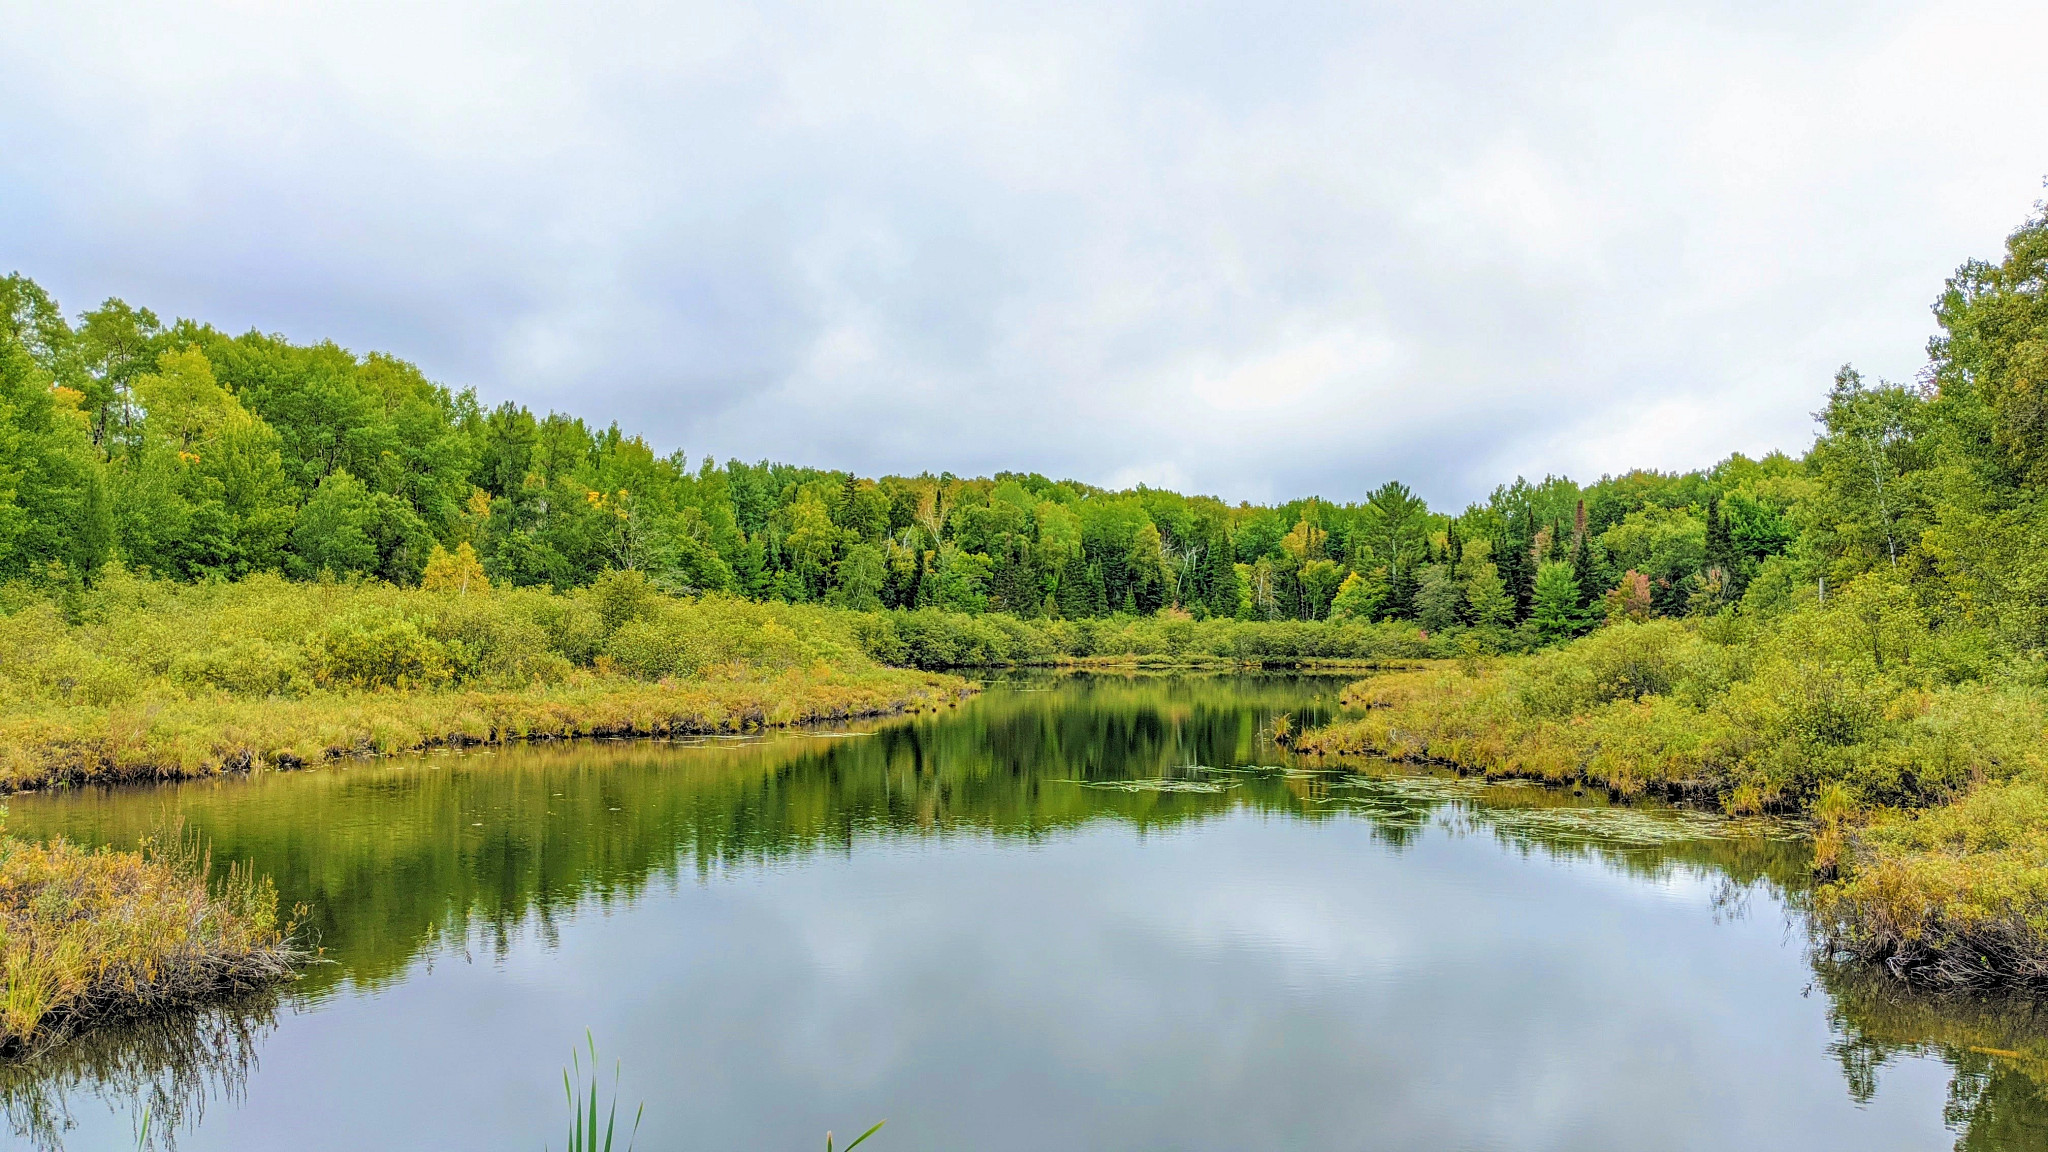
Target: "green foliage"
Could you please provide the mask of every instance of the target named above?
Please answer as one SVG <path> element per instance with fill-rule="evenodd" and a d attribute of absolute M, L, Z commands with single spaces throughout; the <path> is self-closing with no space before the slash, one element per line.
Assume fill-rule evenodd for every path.
<path fill-rule="evenodd" d="M 161 354 L 154 371 L 132 377 L 127 392 L 143 414 L 117 458 L 115 499 L 119 546 L 131 563 L 180 577 L 236 576 L 280 566 L 297 496 L 286 479 L 277 435 L 218 382 L 206 357 L 194 348 Z"/>
<path fill-rule="evenodd" d="M 1938 804 L 2007 778 L 2018 747 L 1997 708 L 2032 717 L 2048 643 L 2048 211 L 2013 232 L 2001 261 L 1963 264 L 1940 297 L 1929 372 L 1911 387 L 1836 373 L 1804 456 L 1730 457 L 1706 471 L 1516 481 L 1452 516 L 1391 481 L 1352 503 L 1306 498 L 1258 508 L 1145 488 L 1116 493 L 1032 474 L 863 478 L 782 464 L 658 457 L 637 437 L 505 403 L 489 412 L 393 357 L 173 323 L 114 299 L 70 322 L 42 290 L 18 275 L 0 282 L 0 599 L 0 678 L 24 708 L 120 709 L 175 698 L 298 699 L 310 694 L 545 689 L 591 675 L 647 683 L 874 671 L 876 659 L 926 668 L 1085 659 L 1307 661 L 1481 653 L 1577 642 L 1456 690 L 1454 745 L 1487 763 L 1519 763 L 1500 732 L 1528 741 L 1539 772 L 1710 792 L 1732 808 Z M 182 592 L 129 574 L 139 568 L 181 581 L 241 583 Z M 326 581 L 291 590 L 275 573 Z"/>
<path fill-rule="evenodd" d="M 586 1041 L 590 1064 L 587 1090 L 581 1086 L 585 1074 L 582 1062 L 583 1052 L 572 1048 L 572 1064 L 562 1071 L 565 1095 L 571 1111 L 570 1129 L 564 1152 L 614 1152 L 617 1123 L 617 1086 L 622 1066 L 616 1061 L 610 1101 L 601 1103 L 598 1075 L 599 1061 L 593 1035 L 586 1031 Z M 635 1112 L 625 1151 L 630 1152 L 645 1110 L 644 1101 Z"/>
<path fill-rule="evenodd" d="M 71 324 L 38 286 L 18 276 L 3 281 L 14 397 L 0 406 L 0 578 L 90 582 L 108 557 L 182 579 L 226 579 L 260 571 L 418 582 L 432 557 L 470 546 L 486 580 L 500 586 L 578 589 L 613 571 L 639 571 L 661 590 L 862 609 L 925 609 L 1074 620 L 1175 611 L 1201 619 L 1426 621 L 1433 634 L 1476 626 L 1495 644 L 1544 642 L 1545 628 L 1516 629 L 1532 611 L 1536 563 L 1580 556 L 1584 605 L 1595 601 L 1639 552 L 1654 552 L 1655 612 L 1675 616 L 1734 600 L 1755 564 L 1790 547 L 1786 462 L 1732 459 L 1709 474 L 1633 473 L 1583 489 L 1567 480 L 1518 481 L 1456 518 L 1436 514 L 1404 484 L 1387 482 L 1354 504 L 1307 498 L 1261 508 L 1146 488 L 1116 493 L 1032 474 L 864 478 L 792 465 L 661 457 L 626 432 L 505 404 L 489 411 L 395 357 L 250 333 L 237 336 L 111 300 Z M 1717 500 L 1727 509 L 1714 538 L 1724 568 L 1712 605 L 1699 600 L 1701 548 L 1667 547 L 1663 536 L 1699 536 L 1703 508 Z M 1493 578 L 1460 561 L 1491 544 Z M 1587 496 L 1594 505 L 1593 525 L 1565 524 Z M 1448 566 L 1419 599 L 1428 567 Z"/>
<path fill-rule="evenodd" d="M 846 1152 L 850 1152 L 859 1145 L 878 1132 L 885 1124 L 886 1120 L 876 1123 L 846 1145 Z M 825 1136 L 826 1152 L 834 1152 L 834 1143 L 832 1133 L 828 1131 Z"/>
<path fill-rule="evenodd" d="M 1570 564 L 1548 561 L 1538 568 L 1534 586 L 1530 623 L 1540 642 L 1553 643 L 1569 638 L 1580 630 L 1582 615 L 1579 604 L 1578 587 Z"/>
<path fill-rule="evenodd" d="M 280 920 L 275 886 L 240 866 L 215 881 L 206 850 L 175 829 L 143 841 L 139 851 L 88 850 L 61 839 L 38 845 L 0 835 L 0 965 L 7 977 L 0 999 L 0 1053 L 14 1059 L 46 1049 L 93 1021 L 200 1002 L 282 981 L 305 957 L 291 940 L 295 926 Z"/>
<path fill-rule="evenodd" d="M 0 407 L 0 579 L 41 578 L 53 572 L 83 574 L 95 571 L 107 554 L 112 527 L 102 471 L 89 440 L 85 415 L 78 410 L 79 392 L 58 387 L 52 369 L 60 367 L 61 346 L 70 334 L 51 304 L 32 283 L 11 276 L 0 285 Z"/>
<path fill-rule="evenodd" d="M 1333 621 L 1370 621 L 1378 615 L 1387 598 L 1388 590 L 1383 568 L 1376 568 L 1369 575 L 1353 571 L 1344 579 L 1332 601 L 1330 617 Z"/>

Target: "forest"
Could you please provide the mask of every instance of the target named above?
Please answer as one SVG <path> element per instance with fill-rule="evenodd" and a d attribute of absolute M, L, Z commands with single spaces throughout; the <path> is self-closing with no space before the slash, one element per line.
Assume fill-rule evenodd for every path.
<path fill-rule="evenodd" d="M 1709 470 L 1512 481 L 1459 512 L 1435 511 L 1404 484 L 1262 506 L 1144 488 L 1118 492 L 1030 473 L 861 477 L 839 471 L 659 455 L 640 437 L 448 388 L 396 357 L 173 321 L 115 299 L 72 317 L 22 275 L 0 284 L 0 775 L 8 785 L 192 774 L 346 754 L 534 736 L 684 732 L 938 706 L 966 685 L 918 669 L 1115 657 L 1258 664 L 1458 657 L 1457 662 L 1363 680 L 1346 695 L 1359 714 L 1299 740 L 1308 753 L 1367 753 L 1701 800 L 1735 813 L 1802 813 L 1816 828 L 1817 908 L 1841 947 L 1939 983 L 2048 983 L 2048 660 L 2048 209 L 2013 231 L 2000 261 L 1966 261 L 1938 293 L 1926 368 L 1911 382 L 1868 381 L 1847 365 L 1820 389 L 1815 439 L 1800 455 L 1730 456 Z"/>
<path fill-rule="evenodd" d="M 1119 492 L 1031 473 L 866 478 L 818 468 L 657 454 L 640 436 L 453 390 L 393 356 L 173 321 L 114 298 L 71 319 L 32 281 L 16 273 L 0 286 L 0 579 L 50 590 L 91 584 L 111 564 L 177 581 L 234 581 L 261 572 L 418 585 L 468 555 L 494 585 L 579 589 L 609 571 L 638 571 L 663 590 L 867 609 L 925 608 L 1073 620 L 1179 612 L 1200 619 L 1410 621 L 1432 633 L 1471 628 L 1494 650 L 1524 649 L 1586 631 L 1613 611 L 1643 616 L 1711 614 L 1760 586 L 1775 597 L 1816 570 L 1785 556 L 1821 506 L 1855 510 L 1838 543 L 1861 558 L 1881 528 L 1905 533 L 1867 471 L 1908 465 L 1896 433 L 1901 390 L 1866 387 L 1847 370 L 1830 398 L 1828 434 L 1808 459 L 1732 457 L 1705 473 L 1633 472 L 1582 487 L 1566 479 L 1518 480 L 1456 515 L 1437 512 L 1397 480 L 1348 500 L 1308 497 L 1266 507 L 1145 488 Z"/>

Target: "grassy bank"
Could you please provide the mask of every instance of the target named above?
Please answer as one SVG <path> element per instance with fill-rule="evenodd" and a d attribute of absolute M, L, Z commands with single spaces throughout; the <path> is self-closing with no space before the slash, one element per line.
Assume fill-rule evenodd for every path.
<path fill-rule="evenodd" d="M 852 613 L 721 599 L 686 600 L 657 594 L 635 578 L 616 578 L 569 596 L 534 590 L 433 591 L 374 583 L 292 583 L 265 575 L 234 584 L 184 585 L 114 574 L 87 591 L 19 602 L 0 622 L 0 785 L 16 789 L 60 782 L 182 777 L 432 746 L 595 735 L 659 735 L 727 731 L 938 706 L 966 689 L 956 677 L 884 667 L 866 652 Z"/>
<path fill-rule="evenodd" d="M 192 776 L 426 747 L 596 735 L 647 736 L 718 732 L 922 709 L 956 699 L 966 682 L 938 670 L 990 666 L 1369 666 L 1428 655 L 1432 648 L 1413 628 L 1393 625 L 1197 620 L 1173 615 L 1065 621 L 925 610 L 878 612 L 661 594 L 634 573 L 614 573 L 574 593 L 492 588 L 479 576 L 464 588 L 401 588 L 379 582 L 297 583 L 266 575 L 234 583 L 178 584 L 111 570 L 89 587 L 48 595 L 16 587 L 0 596 L 0 788 Z"/>
<path fill-rule="evenodd" d="M 1766 624 L 1735 617 L 1613 625 L 1563 648 L 1526 658 L 1438 666 L 1359 681 L 1344 696 L 1361 714 L 1301 736 L 1301 751 L 1429 760 L 1484 774 L 1587 784 L 1628 796 L 1652 793 L 1716 803 L 1732 812 L 1793 811 L 1813 818 L 1821 886 L 1815 904 L 1829 947 L 1884 963 L 1899 976 L 1937 985 L 2048 984 L 2048 770 L 2043 754 L 2048 708 L 2029 668 L 1991 665 L 1972 649 L 1923 629 L 1893 627 L 1871 603 L 1880 590 L 1851 591 L 1823 607 L 1812 602 Z"/>
<path fill-rule="evenodd" d="M 197 846 L 174 835 L 165 840 L 146 840 L 139 851 L 88 850 L 60 840 L 40 846 L 0 835 L 0 957 L 4 957 L 5 988 L 0 1007 L 0 1056 L 19 1057 L 61 1041 L 97 1023 L 168 1010 L 282 981 L 307 957 L 292 941 L 290 926 L 280 922 L 274 886 L 235 868 L 220 883 L 208 884 L 208 860 Z"/>
<path fill-rule="evenodd" d="M 874 657 L 888 663 L 928 669 L 991 666 L 1307 667 L 1401 663 L 1454 653 L 1443 639 L 1432 640 L 1407 622 L 1249 621 L 1222 618 L 1201 620 L 1174 613 L 1072 620 L 921 610 L 848 614 L 861 643 Z"/>

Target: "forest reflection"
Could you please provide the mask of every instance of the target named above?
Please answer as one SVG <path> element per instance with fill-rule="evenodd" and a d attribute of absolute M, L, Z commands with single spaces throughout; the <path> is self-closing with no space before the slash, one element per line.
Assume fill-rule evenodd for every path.
<path fill-rule="evenodd" d="M 1590 858 L 1621 874 L 1652 879 L 1683 873 L 1720 884 L 1722 911 L 1740 915 L 1754 895 L 1801 931 L 1809 849 L 1796 828 L 1529 785 L 1479 782 L 1385 763 L 1300 763 L 1270 741 L 1275 715 L 1299 725 L 1327 718 L 1343 681 L 1297 676 L 1010 676 L 956 712 L 847 729 L 695 743 L 592 743 L 361 763 L 338 769 L 147 789 L 83 790 L 17 798 L 9 824 L 22 834 L 126 845 L 174 814 L 210 841 L 216 860 L 248 860 L 275 879 L 286 904 L 303 904 L 326 959 L 290 995 L 301 1011 L 341 993 L 400 982 L 413 967 L 457 952 L 501 954 L 525 935 L 551 947 L 563 920 L 584 907 L 626 908 L 651 887 L 716 882 L 723 875 L 896 841 L 971 836 L 1040 843 L 1097 822 L 1120 822 L 1141 836 L 1240 810 L 1305 821 L 1363 820 L 1377 842 L 1398 853 L 1432 836 L 1489 837 L 1511 853 Z M 1921 997 L 1878 975 L 1815 956 L 1815 985 L 1826 994 L 1847 1091 L 1868 1100 L 1888 1060 L 1933 1054 L 1952 1068 L 1948 1118 L 1964 1148 L 2048 1147 L 2048 1020 L 2033 1002 Z M 148 1100 L 165 1133 L 191 1122 L 208 1098 L 236 1092 L 278 1009 L 271 1001 L 104 1034 L 8 1072 L 1 1098 L 17 1135 L 53 1147 L 80 1092 Z"/>

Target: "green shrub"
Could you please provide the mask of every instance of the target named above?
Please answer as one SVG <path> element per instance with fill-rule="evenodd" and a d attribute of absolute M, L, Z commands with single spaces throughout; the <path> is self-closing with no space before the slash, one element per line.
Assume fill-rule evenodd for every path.
<path fill-rule="evenodd" d="M 169 668 L 169 679 L 183 687 L 213 689 L 233 695 L 257 697 L 300 696 L 313 689 L 313 679 L 308 670 L 304 648 L 296 645 L 280 646 L 256 635 L 176 657 Z"/>
<path fill-rule="evenodd" d="M 371 613 L 336 620 L 308 641 L 308 660 L 315 682 L 323 688 L 429 690 L 452 684 L 458 664 L 469 656 L 458 648 L 452 661 L 449 648 L 431 638 L 410 618 Z"/>

